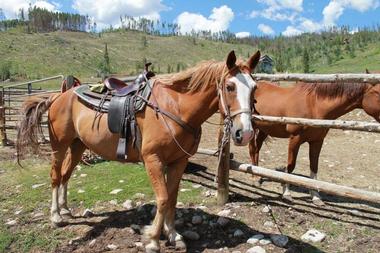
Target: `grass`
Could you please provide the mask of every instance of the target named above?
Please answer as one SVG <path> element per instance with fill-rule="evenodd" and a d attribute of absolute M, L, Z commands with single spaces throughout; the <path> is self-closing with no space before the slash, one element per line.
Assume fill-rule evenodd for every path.
<path fill-rule="evenodd" d="M 2 193 L 0 197 L 0 220 L 2 220 L 0 227 L 0 252 L 7 252 L 11 251 L 22 252 L 38 251 L 51 252 L 61 243 L 75 236 L 64 230 L 52 230 L 48 221 L 51 195 L 49 172 L 50 168 L 48 160 L 34 159 L 29 159 L 22 162 L 26 169 L 21 169 L 12 161 L 0 161 L 0 169 L 6 171 L 0 174 L 0 189 Z M 120 206 L 126 199 L 134 199 L 136 193 L 145 193 L 144 203 L 155 199 L 144 167 L 139 164 L 123 164 L 115 162 L 104 162 L 91 166 L 79 165 L 70 181 L 68 199 L 70 207 L 85 208 L 93 208 L 98 205 L 107 206 L 110 200 L 117 200 Z M 201 190 L 193 188 L 190 182 L 181 182 L 181 188 L 188 190 L 179 193 L 179 201 L 186 203 L 201 203 Z M 8 219 L 13 219 L 17 217 L 18 225 L 9 228 L 3 225 Z M 32 216 L 37 212 L 44 212 L 43 221 L 33 222 Z M 110 192 L 115 189 L 123 189 L 116 195 L 111 195 Z M 33 189 L 32 185 L 44 183 L 43 186 Z M 23 210 L 18 216 L 13 213 L 18 210 Z M 78 193 L 78 190 L 84 190 L 84 193 Z"/>
<path fill-rule="evenodd" d="M 314 69 L 316 73 L 365 73 L 365 69 L 367 68 L 371 71 L 376 71 L 380 70 L 380 60 L 379 62 L 380 54 L 380 48 L 378 43 L 374 44 L 370 44 L 368 47 L 361 50 L 357 50 L 355 53 L 355 57 L 353 58 L 346 54 L 344 54 L 342 59 L 330 65 L 324 64 L 315 64 Z"/>

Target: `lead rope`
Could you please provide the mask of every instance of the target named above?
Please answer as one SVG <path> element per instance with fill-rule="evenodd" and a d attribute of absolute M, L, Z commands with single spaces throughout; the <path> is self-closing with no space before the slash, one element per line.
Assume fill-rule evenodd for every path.
<path fill-rule="evenodd" d="M 218 84 L 218 91 L 220 99 L 221 104 L 224 111 L 225 116 L 223 130 L 223 136 L 220 143 L 218 151 L 218 167 L 216 168 L 219 168 L 222 162 L 223 154 L 223 150 L 225 147 L 230 141 L 231 129 L 233 124 L 231 115 L 229 110 L 226 104 L 226 98 L 224 97 L 222 81 L 224 79 L 224 75 Z M 214 182 L 215 181 L 216 183 L 218 180 L 218 174 L 216 173 Z"/>

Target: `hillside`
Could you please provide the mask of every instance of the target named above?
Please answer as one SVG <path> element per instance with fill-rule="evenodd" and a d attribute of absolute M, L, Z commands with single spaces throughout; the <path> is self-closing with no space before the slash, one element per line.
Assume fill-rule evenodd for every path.
<path fill-rule="evenodd" d="M 141 32 L 131 31 L 105 32 L 99 35 L 81 32 L 59 32 L 26 34 L 16 29 L 0 33 L 0 53 L 1 57 L 0 72 L 3 65 L 10 65 L 11 74 L 18 79 L 34 79 L 59 74 L 72 74 L 84 78 L 96 77 L 99 69 L 99 64 L 103 60 L 105 46 L 107 42 L 112 73 L 118 73 L 126 75 L 132 75 L 141 71 L 144 60 L 153 62 L 154 70 L 159 73 L 176 72 L 193 65 L 200 61 L 212 59 L 223 60 L 231 49 L 236 50 L 238 56 L 244 58 L 261 47 L 262 53 L 268 53 L 276 60 L 281 52 L 294 51 L 283 63 L 287 72 L 303 72 L 302 53 L 302 47 L 309 47 L 310 57 L 310 71 L 316 73 L 364 72 L 366 68 L 370 70 L 380 70 L 380 42 L 371 42 L 356 50 L 354 56 L 345 51 L 342 43 L 340 57 L 329 64 L 326 60 L 312 43 L 297 42 L 293 48 L 290 43 L 282 42 L 285 46 L 279 49 L 274 49 L 273 43 L 263 47 L 256 43 L 256 46 L 240 43 L 231 44 L 196 38 L 176 36 L 152 36 Z M 318 42 L 330 51 L 329 46 Z M 295 41 L 300 40 L 295 38 L 287 40 Z"/>
<path fill-rule="evenodd" d="M 130 31 L 106 33 L 99 35 L 80 32 L 60 32 L 27 34 L 15 31 L 0 32 L 0 54 L 3 62 L 11 62 L 13 74 L 30 79 L 59 74 L 73 74 L 80 77 L 87 77 L 96 76 L 99 64 L 103 59 L 105 44 L 107 42 L 111 68 L 112 73 L 133 74 L 141 70 L 141 65 L 145 59 L 154 63 L 154 70 L 160 73 L 175 72 L 195 64 L 200 61 L 212 59 L 221 60 L 225 58 L 230 50 L 235 49 L 238 56 L 244 58 L 255 50 L 251 45 L 237 45 L 183 37 L 164 37 L 152 36 L 139 32 Z"/>

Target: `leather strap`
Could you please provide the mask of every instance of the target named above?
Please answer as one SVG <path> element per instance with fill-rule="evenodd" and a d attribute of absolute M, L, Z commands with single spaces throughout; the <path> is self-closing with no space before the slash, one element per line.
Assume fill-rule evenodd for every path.
<path fill-rule="evenodd" d="M 160 113 L 166 116 L 174 121 L 183 128 L 187 131 L 192 134 L 196 137 L 198 136 L 199 130 L 194 128 L 185 122 L 177 116 L 165 110 L 160 109 L 158 106 L 145 99 L 145 98 L 139 95 L 138 96 L 145 101 L 147 105 L 153 109 L 158 113 Z"/>
<path fill-rule="evenodd" d="M 248 113 L 250 116 L 252 112 L 251 109 L 247 108 L 243 108 L 235 111 L 231 111 L 230 113 L 230 117 L 232 118 L 240 114 L 244 113 Z"/>

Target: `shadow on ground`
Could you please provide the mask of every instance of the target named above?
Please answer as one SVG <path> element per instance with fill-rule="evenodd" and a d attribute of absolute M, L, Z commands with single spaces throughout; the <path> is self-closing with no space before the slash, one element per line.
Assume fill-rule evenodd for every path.
<path fill-rule="evenodd" d="M 117 245 L 117 250 L 121 252 L 144 252 L 143 247 L 136 247 L 135 243 L 143 240 L 141 233 L 143 227 L 150 224 L 153 218 L 151 214 L 154 205 L 147 204 L 138 208 L 127 211 L 119 211 L 99 213 L 95 217 L 86 220 L 80 217 L 72 219 L 67 226 L 73 227 L 86 225 L 90 227 L 89 231 L 81 237 L 73 241 L 69 246 L 57 250 L 60 252 L 102 252 L 107 249 L 107 245 L 112 244 Z M 194 231 L 200 235 L 200 239 L 195 241 L 187 240 L 187 252 L 202 252 L 224 248 L 234 249 L 246 251 L 251 246 L 247 245 L 247 239 L 254 235 L 259 233 L 264 234 L 268 239 L 271 235 L 253 229 L 237 219 L 228 218 L 228 223 L 223 227 L 216 222 L 221 217 L 197 208 L 179 208 L 176 214 L 180 213 L 181 218 L 175 218 L 182 220 L 183 224 L 177 226 L 177 229 L 181 234 L 186 231 Z M 294 238 L 289 237 L 289 241 L 283 250 L 289 252 L 312 252 L 324 252 L 309 244 Z M 166 245 L 166 238 L 161 237 L 161 246 L 162 252 L 180 252 Z M 192 218 L 197 215 L 202 217 L 204 222 L 198 225 L 190 225 Z M 239 228 L 244 234 L 239 237 L 234 237 L 233 234 Z M 89 245 L 95 238 L 97 243 Z M 101 218 L 97 221 L 90 221 L 97 218 Z"/>

